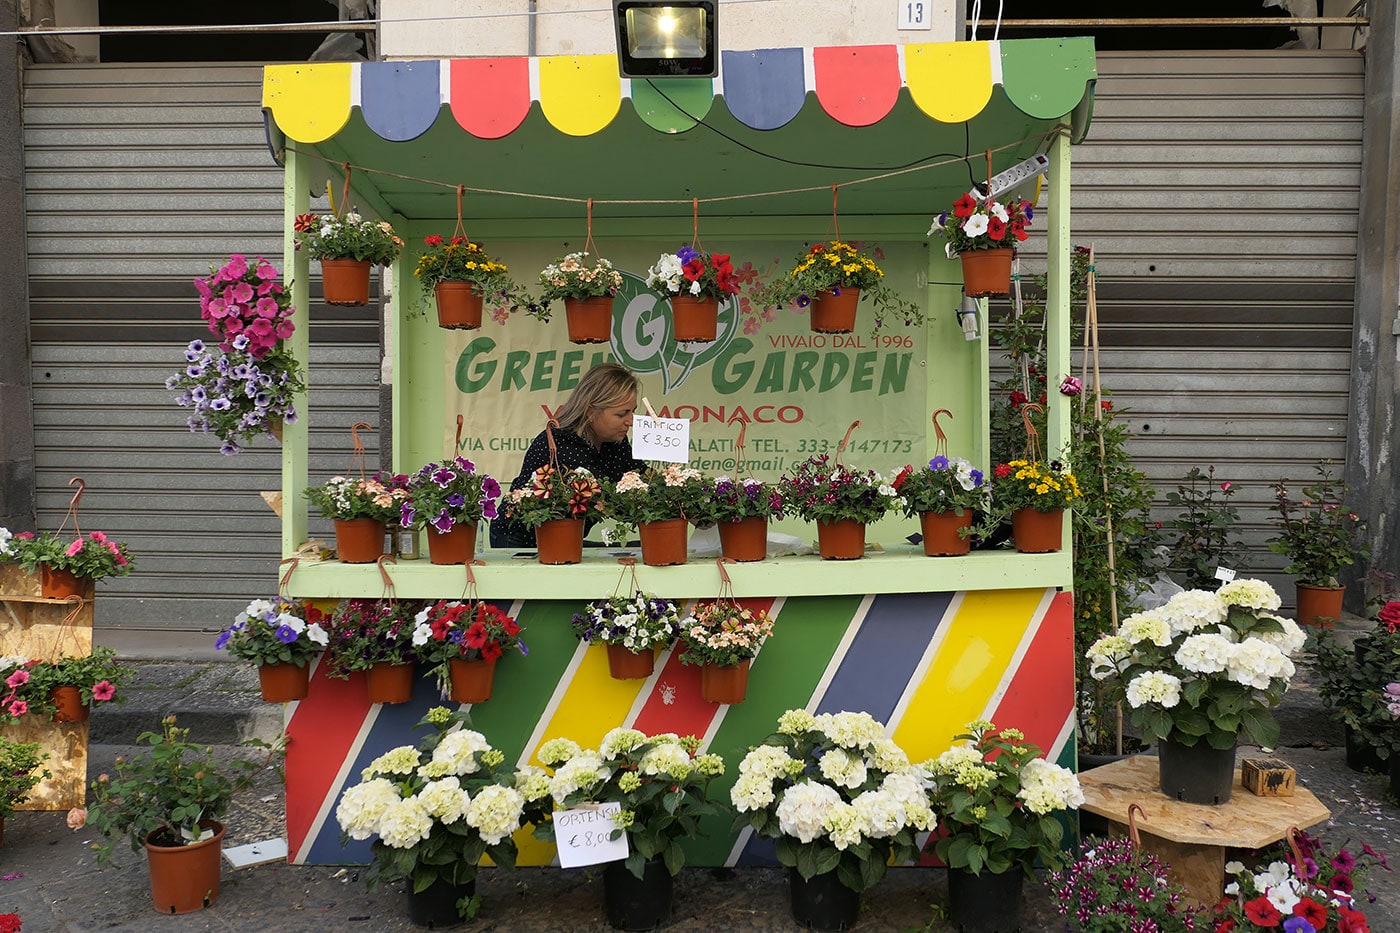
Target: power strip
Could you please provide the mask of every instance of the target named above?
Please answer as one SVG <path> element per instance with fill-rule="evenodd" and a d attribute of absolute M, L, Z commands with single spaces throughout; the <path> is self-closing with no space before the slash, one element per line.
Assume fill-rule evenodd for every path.
<path fill-rule="evenodd" d="M 1008 191 L 1032 180 L 1036 177 L 1047 172 L 1049 165 L 1048 157 L 1043 153 L 1038 153 L 1024 161 L 996 175 L 991 178 L 991 197 L 996 198 Z M 969 193 L 975 200 L 982 201 L 987 198 L 986 183 L 979 183 Z"/>

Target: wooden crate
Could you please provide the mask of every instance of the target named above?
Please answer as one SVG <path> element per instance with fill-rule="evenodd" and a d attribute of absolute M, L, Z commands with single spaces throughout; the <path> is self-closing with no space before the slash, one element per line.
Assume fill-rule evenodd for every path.
<path fill-rule="evenodd" d="M 1270 797 L 1289 797 L 1294 795 L 1296 784 L 1296 771 L 1283 760 L 1264 758 L 1248 758 L 1241 761 L 1241 780 L 1244 787 L 1257 796 Z"/>

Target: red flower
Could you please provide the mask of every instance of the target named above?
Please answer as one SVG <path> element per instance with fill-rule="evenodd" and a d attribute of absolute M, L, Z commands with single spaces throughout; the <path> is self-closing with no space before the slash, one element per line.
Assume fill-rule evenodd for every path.
<path fill-rule="evenodd" d="M 479 621 L 472 624 L 463 634 L 463 644 L 469 648 L 481 650 L 486 643 L 488 638 L 488 633 L 485 626 Z"/>
<path fill-rule="evenodd" d="M 1339 933 L 1370 933 L 1369 925 L 1364 914 L 1344 906 L 1339 906 L 1340 918 L 1338 927 Z"/>
<path fill-rule="evenodd" d="M 913 467 L 907 464 L 897 475 L 894 479 L 891 485 L 897 492 L 903 484 L 913 472 Z"/>
<path fill-rule="evenodd" d="M 1280 913 L 1266 897 L 1259 897 L 1245 903 L 1244 907 L 1247 918 L 1258 926 L 1271 928 L 1276 927 L 1281 923 L 1282 917 Z"/>
<path fill-rule="evenodd" d="M 1400 601 L 1390 601 L 1385 604 L 1380 611 L 1378 618 L 1386 626 L 1389 631 L 1393 632 L 1400 628 Z"/>
<path fill-rule="evenodd" d="M 964 193 L 953 205 L 953 212 L 955 217 L 960 218 L 966 218 L 972 215 L 976 211 L 977 204 L 974 198 L 968 193 Z"/>
<path fill-rule="evenodd" d="M 503 653 L 503 651 L 498 641 L 489 641 L 480 648 L 483 661 L 494 661 L 500 658 Z"/>
<path fill-rule="evenodd" d="M 995 242 L 1004 239 L 1008 229 L 1007 224 L 995 216 L 990 216 L 988 223 L 988 228 L 987 232 L 989 239 Z"/>
<path fill-rule="evenodd" d="M 450 241 L 452 245 L 456 245 L 469 244 L 467 237 L 453 236 Z"/>
<path fill-rule="evenodd" d="M 1010 231 L 1017 241 L 1022 241 L 1028 239 L 1029 234 L 1027 233 L 1024 220 L 1019 217 L 1011 221 L 1009 227 Z"/>
<path fill-rule="evenodd" d="M 1007 464 L 1000 464 L 994 468 L 994 476 L 997 478 L 1006 478 L 1012 475 L 1014 472 L 1013 468 Z"/>
<path fill-rule="evenodd" d="M 1293 914 L 1306 920 L 1314 929 L 1321 930 L 1327 926 L 1327 907 L 1308 897 L 1304 897 L 1293 907 Z"/>
<path fill-rule="evenodd" d="M 1026 403 L 1029 399 L 1025 393 L 1016 390 L 1010 393 L 1009 402 L 1013 408 L 1018 408 Z"/>
<path fill-rule="evenodd" d="M 311 213 L 297 215 L 294 222 L 294 231 L 299 232 L 307 232 L 316 228 L 318 224 L 317 214 Z"/>
<path fill-rule="evenodd" d="M 444 241 L 442 236 L 436 234 L 425 237 L 424 241 L 425 245 L 432 246 L 441 246 Z"/>
<path fill-rule="evenodd" d="M 1233 919 L 1226 919 L 1219 922 L 1214 929 L 1214 933 L 1229 933 L 1236 927 L 1236 921 Z"/>
<path fill-rule="evenodd" d="M 703 261 L 697 258 L 692 260 L 684 265 L 682 269 L 683 274 L 688 281 L 695 281 L 701 278 L 705 272 L 705 267 Z"/>

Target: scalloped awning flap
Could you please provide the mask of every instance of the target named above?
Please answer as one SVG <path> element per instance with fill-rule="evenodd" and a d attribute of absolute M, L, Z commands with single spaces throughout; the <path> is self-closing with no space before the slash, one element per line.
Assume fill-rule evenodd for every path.
<path fill-rule="evenodd" d="M 599 133 L 618 116 L 625 97 L 641 122 L 662 133 L 685 132 L 705 117 L 717 96 L 737 121 L 756 130 L 776 130 L 795 118 L 811 92 L 826 115 L 853 128 L 875 124 L 892 111 L 902 89 L 926 116 L 941 123 L 962 123 L 980 114 L 999 85 L 1008 101 L 1028 116 L 1049 121 L 1072 114 L 1076 141 L 1086 134 L 1096 67 L 1092 38 L 1069 38 L 872 46 L 797 48 L 721 52 L 720 77 L 709 79 L 623 80 L 612 55 L 279 65 L 265 66 L 263 104 L 284 134 L 297 142 L 315 144 L 335 137 L 358 107 L 368 128 L 385 140 L 407 142 L 430 130 L 445 104 L 461 129 L 480 139 L 500 139 L 520 128 L 535 101 L 550 124 L 565 135 L 580 137 Z"/>

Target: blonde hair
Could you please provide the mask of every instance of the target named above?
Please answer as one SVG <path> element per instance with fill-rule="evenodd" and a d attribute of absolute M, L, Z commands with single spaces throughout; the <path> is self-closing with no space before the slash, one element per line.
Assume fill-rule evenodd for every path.
<path fill-rule="evenodd" d="M 557 414 L 556 419 L 562 429 L 574 432 L 596 446 L 598 442 L 591 429 L 591 416 L 597 410 L 625 404 L 629 398 L 634 402 L 640 394 L 641 384 L 637 376 L 620 364 L 605 362 L 595 366 L 587 372 Z"/>

